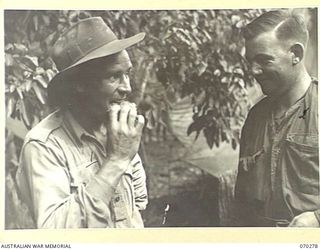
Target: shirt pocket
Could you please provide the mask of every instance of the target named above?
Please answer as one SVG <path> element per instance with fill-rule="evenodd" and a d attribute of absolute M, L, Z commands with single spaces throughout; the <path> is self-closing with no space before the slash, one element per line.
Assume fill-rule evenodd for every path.
<path fill-rule="evenodd" d="M 132 167 L 131 164 L 123 175 L 115 191 L 115 193 L 111 201 L 112 208 L 114 215 L 115 222 L 119 222 L 123 223 L 128 226 L 129 226 L 132 213 L 134 197 L 132 179 L 133 179 L 132 172 Z"/>
<path fill-rule="evenodd" d="M 114 221 L 117 222 L 119 222 L 128 219 L 127 204 L 126 198 L 123 193 L 121 187 L 118 186 L 112 198 L 111 202 L 111 206 L 113 211 L 114 217 Z"/>
<path fill-rule="evenodd" d="M 285 141 L 284 154 L 284 163 L 287 178 L 286 181 L 286 186 L 293 191 L 308 194 L 315 195 L 319 195 L 319 185 L 319 162 L 318 139 L 318 135 L 300 134 L 288 134 Z"/>
<path fill-rule="evenodd" d="M 236 190 L 240 193 L 236 195 L 239 197 L 245 197 L 246 200 L 252 200 L 265 201 L 264 179 L 265 181 L 265 170 L 266 152 L 264 148 L 260 148 L 260 149 L 246 156 L 240 157 L 239 164 L 239 170 Z"/>

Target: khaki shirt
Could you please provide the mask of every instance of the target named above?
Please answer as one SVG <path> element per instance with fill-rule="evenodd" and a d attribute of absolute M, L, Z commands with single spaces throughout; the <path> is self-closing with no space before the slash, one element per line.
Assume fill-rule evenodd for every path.
<path fill-rule="evenodd" d="M 267 96 L 250 110 L 241 134 L 240 153 L 240 157 L 238 169 L 238 175 L 235 194 L 237 199 L 248 205 L 254 211 L 249 217 L 255 220 L 255 215 L 269 220 L 290 222 L 295 216 L 307 211 L 316 211 L 319 215 L 320 207 L 319 160 L 318 135 L 318 100 L 317 81 L 313 81 L 307 91 L 304 97 L 294 104 L 285 114 L 281 119 L 276 120 L 273 116 L 272 109 L 273 105 Z M 259 222 L 257 226 L 265 226 Z"/>
<path fill-rule="evenodd" d="M 32 214 L 37 228 L 72 228 L 143 227 L 143 222 L 139 210 L 145 210 L 147 203 L 146 177 L 139 155 L 136 156 L 116 187 L 111 186 L 96 174 L 106 157 L 106 152 L 103 144 L 83 129 L 72 116 L 70 112 L 58 110 L 47 117 L 31 130 L 27 135 L 21 152 L 20 165 L 17 172 L 17 182 L 21 196 L 28 206 Z"/>

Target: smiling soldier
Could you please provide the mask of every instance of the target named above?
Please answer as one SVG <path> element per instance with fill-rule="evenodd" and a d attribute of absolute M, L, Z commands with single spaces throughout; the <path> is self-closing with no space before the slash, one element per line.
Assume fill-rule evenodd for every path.
<path fill-rule="evenodd" d="M 144 121 L 143 116 L 137 114 L 135 105 L 126 101 L 131 88 L 128 74 L 132 67 L 129 56 L 125 49 L 143 39 L 145 33 L 140 33 L 130 38 L 119 40 L 99 16 L 82 20 L 70 28 L 57 40 L 52 50 L 52 58 L 60 72 L 50 83 L 48 89 L 49 102 L 60 107 L 34 127 L 26 136 L 21 155 L 20 164 L 17 174 L 17 181 L 21 196 L 28 206 L 32 214 L 37 228 L 52 228 L 143 227 L 143 222 L 139 211 L 145 209 L 147 202 L 146 177 L 138 152 Z"/>
<path fill-rule="evenodd" d="M 246 26 L 244 32 L 246 52 L 246 57 L 252 69 L 253 74 L 266 97 L 257 104 L 250 110 L 241 134 L 240 156 L 238 176 L 236 186 L 236 198 L 243 207 L 241 215 L 245 226 L 296 226 L 319 227 L 320 219 L 319 168 L 318 139 L 318 82 L 309 76 L 304 64 L 304 59 L 308 36 L 308 32 L 302 17 L 291 11 L 278 10 L 265 13 Z"/>

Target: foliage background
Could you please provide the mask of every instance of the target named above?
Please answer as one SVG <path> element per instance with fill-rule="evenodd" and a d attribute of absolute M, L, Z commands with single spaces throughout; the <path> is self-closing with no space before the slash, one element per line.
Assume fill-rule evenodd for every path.
<path fill-rule="evenodd" d="M 139 104 L 140 111 L 145 114 L 148 120 L 144 136 L 144 144 L 148 145 L 151 140 L 162 140 L 172 138 L 164 115 L 173 104 L 186 96 L 191 96 L 194 109 L 193 122 L 186 133 L 197 136 L 205 136 L 209 148 L 218 147 L 223 142 L 231 143 L 234 149 L 238 146 L 240 128 L 249 107 L 248 90 L 255 83 L 243 57 L 244 50 L 241 35 L 241 29 L 245 24 L 265 11 L 260 9 L 250 10 L 242 9 L 240 10 L 192 10 L 100 11 L 63 10 L 59 11 L 15 10 L 6 10 L 4 19 L 5 23 L 5 87 L 6 123 L 6 228 L 19 228 L 27 226 L 31 223 L 27 218 L 27 213 L 16 192 L 14 175 L 18 166 L 19 154 L 25 133 L 55 108 L 47 105 L 46 89 L 50 80 L 58 72 L 50 57 L 50 49 L 60 34 L 77 21 L 92 16 L 101 16 L 119 38 L 124 38 L 142 31 L 147 33 L 146 38 L 133 49 L 129 50 L 135 69 L 132 80 L 133 88 L 132 100 Z M 316 10 L 303 10 L 308 18 L 311 30 L 316 30 Z M 309 62 L 309 68 L 312 73 L 316 73 L 317 65 Z M 309 50 L 310 55 L 317 55 L 316 51 Z M 160 189 L 153 191 L 159 196 Z M 311 48 L 317 48 L 315 43 Z M 149 175 L 155 174 L 149 171 Z M 194 172 L 195 176 L 200 175 Z"/>

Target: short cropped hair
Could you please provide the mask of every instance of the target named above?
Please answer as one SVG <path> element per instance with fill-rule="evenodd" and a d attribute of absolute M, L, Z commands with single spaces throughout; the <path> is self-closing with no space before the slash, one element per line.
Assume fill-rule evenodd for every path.
<path fill-rule="evenodd" d="M 277 38 L 280 40 L 293 40 L 301 43 L 306 47 L 308 40 L 308 30 L 303 16 L 294 11 L 290 10 L 285 10 L 281 9 L 281 10 L 270 11 L 263 14 L 257 18 L 247 25 L 243 30 L 243 35 L 246 40 L 250 40 L 254 38 L 263 33 L 268 32 L 274 30 Z"/>

